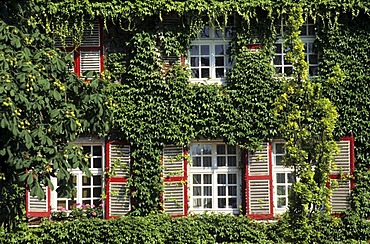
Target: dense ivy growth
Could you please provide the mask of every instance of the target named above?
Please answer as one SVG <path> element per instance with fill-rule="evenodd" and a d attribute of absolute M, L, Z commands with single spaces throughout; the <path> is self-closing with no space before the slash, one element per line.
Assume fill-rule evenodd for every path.
<path fill-rule="evenodd" d="M 308 198 L 296 202 L 296 210 L 306 216 L 287 229 L 298 231 L 281 235 L 290 237 L 290 241 L 313 241 L 306 238 L 294 239 L 300 233 L 310 234 L 319 227 L 318 221 L 338 226 L 337 240 L 345 237 L 367 239 L 370 232 L 365 221 L 370 216 L 369 138 L 369 45 L 369 28 L 366 24 L 369 19 L 370 2 L 364 0 L 350 1 L 329 0 L 325 1 L 239 1 L 235 0 L 221 1 L 180 1 L 162 0 L 140 1 L 56 1 L 36 0 L 17 3 L 28 12 L 21 12 L 21 23 L 40 30 L 44 34 L 56 34 L 62 37 L 69 33 L 74 34 L 76 45 L 81 39 L 82 33 L 91 19 L 100 18 L 108 31 L 106 70 L 101 79 L 110 83 L 104 91 L 96 88 L 106 100 L 111 119 L 112 138 L 129 142 L 133 149 L 132 177 L 128 180 L 133 190 L 133 215 L 144 215 L 161 210 L 160 195 L 162 188 L 160 157 L 164 144 L 188 145 L 191 140 L 221 138 L 231 144 L 243 146 L 253 150 L 263 141 L 284 137 L 289 143 L 291 165 L 298 165 L 298 176 L 304 180 L 296 192 Z M 231 42 L 230 55 L 234 62 L 234 67 L 228 75 L 226 86 L 195 84 L 190 83 L 188 70 L 177 60 L 172 60 L 169 68 L 163 61 L 164 57 L 185 55 L 190 42 L 204 25 L 228 26 L 231 15 L 235 20 L 234 38 Z M 353 134 L 356 139 L 356 185 L 351 202 L 352 207 L 342 220 L 332 220 L 327 215 L 314 220 L 307 219 L 307 210 L 314 208 L 318 214 L 318 206 L 331 192 L 324 187 L 333 151 L 333 134 L 336 139 Z M 306 13 L 315 19 L 319 28 L 317 44 L 321 51 L 320 75 L 312 82 L 307 76 L 307 65 L 302 60 L 303 44 L 298 42 L 299 28 L 303 21 L 302 13 Z M 293 50 L 291 58 L 295 68 L 294 79 L 285 81 L 275 77 L 271 61 L 274 51 L 273 44 L 279 32 L 275 25 L 282 16 L 288 16 L 288 31 L 285 36 L 286 42 Z M 323 156 L 314 158 L 321 167 L 317 175 L 308 168 L 306 151 L 314 145 L 310 143 L 298 143 L 297 137 L 303 141 L 320 141 L 313 149 L 312 155 L 323 152 Z M 83 86 L 71 75 L 64 74 L 74 89 Z M 250 51 L 247 44 L 260 43 L 261 48 L 256 52 Z M 167 25 L 165 20 L 173 16 L 177 21 Z M 279 101 L 284 100 L 287 94 L 285 107 L 279 108 Z M 344 227 L 352 226 L 347 233 L 339 231 Z M 297 6 L 301 10 L 298 15 L 291 12 Z M 273 116 L 277 104 L 280 116 Z M 329 229 L 325 229 L 312 239 L 318 238 Z M 10 13 L 13 5 L 9 2 L 6 9 Z M 295 157 L 294 152 L 299 152 L 302 157 Z M 283 222 L 285 227 L 295 222 Z M 93 131 L 103 131 L 100 126 Z M 95 117 L 102 121 L 103 115 Z M 62 69 L 67 69 L 63 61 Z M 337 110 L 338 120 L 335 126 Z M 79 90 L 77 94 L 85 94 Z"/>

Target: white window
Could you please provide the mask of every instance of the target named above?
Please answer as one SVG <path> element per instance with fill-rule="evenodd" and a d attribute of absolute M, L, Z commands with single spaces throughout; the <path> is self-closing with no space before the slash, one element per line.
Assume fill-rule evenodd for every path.
<path fill-rule="evenodd" d="M 189 169 L 189 190 L 190 196 L 189 203 L 190 211 L 196 213 L 203 213 L 207 211 L 214 212 L 220 212 L 238 214 L 241 196 L 241 173 L 239 167 L 239 149 L 235 146 L 227 145 L 221 142 L 200 142 L 191 144 L 190 149 L 191 163 Z"/>
<path fill-rule="evenodd" d="M 304 51 L 306 60 L 309 66 L 309 76 L 315 76 L 318 70 L 319 60 L 319 56 L 316 51 L 314 46 L 314 42 L 316 37 L 316 31 L 314 22 L 312 18 L 308 18 L 306 22 L 302 25 L 300 38 L 304 43 L 305 48 Z M 282 37 L 286 27 L 283 23 L 281 31 L 282 35 L 280 35 L 275 45 L 275 56 L 273 62 L 277 74 L 281 74 L 290 75 L 292 74 L 293 67 L 291 63 L 285 60 L 286 53 L 289 49 L 284 49 L 283 45 L 283 41 L 284 41 Z"/>
<path fill-rule="evenodd" d="M 272 152 L 273 170 L 274 200 L 275 213 L 282 213 L 286 211 L 288 207 L 289 197 L 290 190 L 294 180 L 292 173 L 292 168 L 288 168 L 284 167 L 282 163 L 282 159 L 286 152 L 285 149 L 285 143 L 282 141 L 277 141 L 272 143 Z"/>
<path fill-rule="evenodd" d="M 67 210 L 70 210 L 78 204 L 86 204 L 98 206 L 102 203 L 102 197 L 101 197 L 103 186 L 103 180 L 102 178 L 104 166 L 104 145 L 101 143 L 85 143 L 83 144 L 76 144 L 82 147 L 85 154 L 90 154 L 91 156 L 89 164 L 89 169 L 92 174 L 92 177 L 87 177 L 81 170 L 77 169 L 72 169 L 71 172 L 73 175 L 73 182 L 77 190 L 73 194 L 73 199 L 59 194 L 55 190 L 52 194 L 52 209 L 56 209 L 61 206 Z M 54 184 L 57 188 L 58 182 L 54 178 Z"/>
<path fill-rule="evenodd" d="M 188 61 L 191 69 L 192 81 L 208 81 L 221 84 L 225 81 L 226 74 L 231 68 L 232 64 L 230 60 L 228 55 L 229 43 L 231 35 L 231 28 L 227 28 L 223 31 L 210 27 L 206 26 L 201 32 L 198 36 L 198 38 L 191 43 L 189 53 L 189 57 Z"/>

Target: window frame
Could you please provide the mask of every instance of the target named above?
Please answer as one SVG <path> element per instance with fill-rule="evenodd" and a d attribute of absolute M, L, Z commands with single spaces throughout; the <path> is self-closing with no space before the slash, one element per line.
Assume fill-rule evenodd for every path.
<path fill-rule="evenodd" d="M 221 141 L 199 141 L 190 143 L 189 151 L 190 163 L 188 167 L 188 178 L 189 184 L 188 188 L 189 200 L 189 213 L 202 214 L 200 213 L 210 212 L 236 214 L 239 214 L 239 208 L 242 203 L 241 201 L 242 195 L 242 181 L 241 176 L 242 174 L 240 166 L 240 149 L 235 145 L 235 154 L 227 153 L 227 144 Z M 200 157 L 192 154 L 192 147 L 195 145 L 211 145 L 211 166 L 194 166 L 193 157 Z M 222 157 L 236 157 L 236 166 L 228 166 L 227 161 L 225 166 L 217 166 L 217 156 Z M 211 183 L 209 184 L 199 184 L 195 184 L 194 179 L 194 175 L 199 175 L 203 178 L 204 175 L 211 175 Z M 217 145 L 225 145 L 225 154 L 217 154 Z M 204 199 L 212 199 L 212 208 L 204 208 Z M 201 199 L 203 207 L 194 207 L 194 199 Z M 225 175 L 226 183 L 218 183 L 218 175 Z M 204 195 L 204 187 L 211 187 L 211 196 Z M 195 196 L 194 187 L 202 187 L 200 196 Z M 219 199 L 225 199 L 225 207 L 218 207 Z M 236 207 L 230 207 L 229 199 L 236 199 Z M 229 175 L 235 175 L 235 183 L 229 183 Z M 219 187 L 224 187 L 225 191 L 225 195 L 219 195 Z M 230 195 L 229 190 L 234 188 L 236 186 L 236 191 L 235 195 Z"/>

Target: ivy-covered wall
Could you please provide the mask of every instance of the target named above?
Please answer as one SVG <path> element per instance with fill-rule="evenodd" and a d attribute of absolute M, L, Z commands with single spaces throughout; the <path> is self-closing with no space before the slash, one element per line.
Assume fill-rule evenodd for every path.
<path fill-rule="evenodd" d="M 277 24 L 282 17 L 290 16 L 292 7 L 299 5 L 306 16 L 310 15 L 316 22 L 318 32 L 316 44 L 321 58 L 320 73 L 313 80 L 322 87 L 323 94 L 336 106 L 338 117 L 334 133 L 336 139 L 350 135 L 355 135 L 356 163 L 356 186 L 351 199 L 351 208 L 343 218 L 348 224 L 367 219 L 370 213 L 370 179 L 368 170 L 369 164 L 369 109 L 370 101 L 368 97 L 369 61 L 369 17 L 370 3 L 364 0 L 350 1 L 329 0 L 325 1 L 215 1 L 180 1 L 162 0 L 140 1 L 57 1 L 35 0 L 24 4 L 24 8 L 28 9 L 24 19 L 27 24 L 40 27 L 44 33 L 63 36 L 71 32 L 78 38 L 91 19 L 99 18 L 105 25 L 106 69 L 101 78 L 111 82 L 105 90 L 106 103 L 112 116 L 110 127 L 115 137 L 128 142 L 133 146 L 132 178 L 129 182 L 133 189 L 134 204 L 132 213 L 140 215 L 161 211 L 160 194 L 162 190 L 160 159 L 163 145 L 170 144 L 187 145 L 193 140 L 204 138 L 210 139 L 221 138 L 229 143 L 255 150 L 261 142 L 281 137 L 280 125 L 285 122 L 284 118 L 274 115 L 277 99 L 283 91 L 283 81 L 275 76 L 271 60 L 274 54 L 274 45 L 278 32 Z M 231 15 L 234 19 L 235 27 L 230 52 L 234 62 L 234 67 L 227 77 L 227 84 L 223 86 L 215 85 L 194 84 L 189 81 L 189 70 L 180 61 L 186 54 L 190 43 L 205 24 L 227 27 Z M 260 43 L 261 48 L 256 52 L 251 52 L 246 44 Z M 173 56 L 171 66 L 165 69 L 163 59 Z M 315 113 L 313 120 L 322 118 L 320 113 Z M 339 84 L 333 80 L 342 80 Z"/>

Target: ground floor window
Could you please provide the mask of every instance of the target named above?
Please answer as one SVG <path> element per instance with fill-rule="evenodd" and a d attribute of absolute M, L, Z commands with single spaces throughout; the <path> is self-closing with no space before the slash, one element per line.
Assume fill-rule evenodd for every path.
<path fill-rule="evenodd" d="M 189 191 L 190 195 L 189 208 L 190 211 L 196 213 L 200 213 L 208 211 L 213 212 L 238 213 L 241 202 L 241 171 L 239 167 L 240 156 L 238 148 L 221 142 L 197 142 L 190 145 L 190 152 L 191 160 L 189 170 Z"/>

